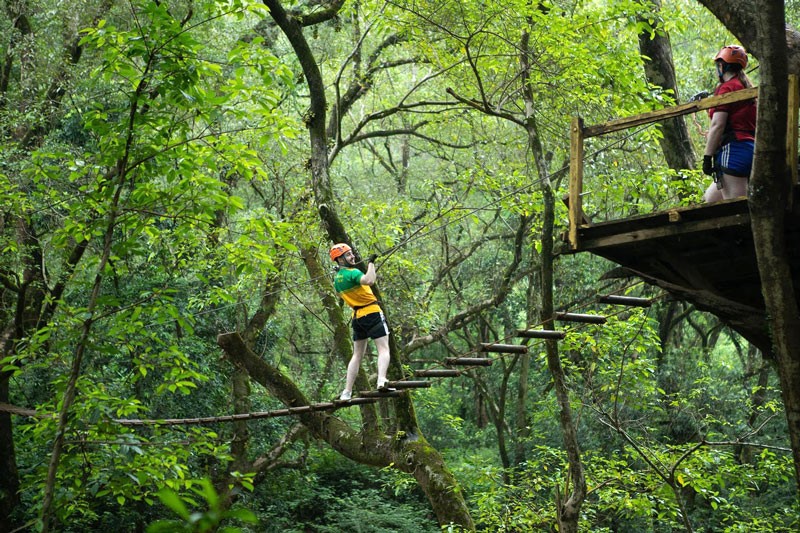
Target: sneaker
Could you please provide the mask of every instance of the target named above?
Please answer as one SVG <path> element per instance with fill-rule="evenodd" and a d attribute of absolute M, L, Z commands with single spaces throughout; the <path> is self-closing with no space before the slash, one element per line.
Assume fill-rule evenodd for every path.
<path fill-rule="evenodd" d="M 377 389 L 380 391 L 391 391 L 396 390 L 387 386 L 388 382 L 388 379 L 384 378 L 385 379 L 379 379 L 377 383 Z"/>
<path fill-rule="evenodd" d="M 351 400 L 352 398 L 352 392 L 347 390 L 344 390 L 341 394 L 339 398 L 341 400 Z"/>

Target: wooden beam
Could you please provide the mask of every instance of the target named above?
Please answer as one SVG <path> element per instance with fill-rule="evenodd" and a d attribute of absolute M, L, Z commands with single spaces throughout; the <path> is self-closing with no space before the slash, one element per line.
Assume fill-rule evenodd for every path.
<path fill-rule="evenodd" d="M 568 230 L 568 239 L 570 247 L 574 250 L 578 248 L 578 228 L 582 220 L 582 195 L 584 156 L 584 145 L 583 122 L 582 118 L 578 117 L 573 117 L 570 131 L 571 135 L 570 146 L 570 168 L 569 191 L 568 214 L 569 229 Z"/>
<path fill-rule="evenodd" d="M 415 377 L 457 377 L 461 375 L 461 371 L 453 369 L 431 369 L 427 370 L 417 370 L 413 373 Z"/>
<path fill-rule="evenodd" d="M 399 381 L 390 381 L 385 385 L 389 388 L 400 389 L 423 388 L 427 388 L 431 386 L 431 381 L 416 381 L 403 380 Z"/>
<path fill-rule="evenodd" d="M 527 346 L 521 345 L 514 345 L 490 343 L 480 343 L 480 351 L 483 352 L 506 353 L 511 353 L 524 354 L 528 352 Z"/>
<path fill-rule="evenodd" d="M 446 358 L 444 362 L 448 365 L 461 366 L 490 366 L 492 363 L 492 359 L 486 358 L 477 358 L 455 357 L 450 358 Z"/>
<path fill-rule="evenodd" d="M 682 235 L 697 232 L 704 232 L 728 227 L 750 225 L 749 213 L 743 213 L 720 218 L 687 222 L 677 224 L 615 234 L 604 237 L 599 237 L 592 239 L 585 238 L 581 240 L 581 251 L 593 249 L 645 241 L 651 239 Z"/>
<path fill-rule="evenodd" d="M 583 138 L 588 138 L 641 125 L 660 121 L 682 115 L 693 113 L 721 105 L 752 99 L 758 97 L 758 87 L 753 87 L 717 96 L 714 96 L 697 101 L 623 118 L 617 119 L 600 124 L 589 126 L 583 128 Z"/>
<path fill-rule="evenodd" d="M 565 321 L 596 324 L 604 324 L 606 320 L 605 316 L 585 314 L 569 313 L 556 312 L 554 319 L 557 321 Z"/>
<path fill-rule="evenodd" d="M 561 339 L 565 338 L 566 332 L 562 331 L 552 330 L 517 330 L 517 336 L 525 338 L 548 339 Z"/>
<path fill-rule="evenodd" d="M 397 397 L 401 396 L 402 392 L 398 390 L 390 391 L 392 390 L 386 390 L 382 391 L 378 390 L 379 391 L 362 391 L 358 393 L 360 398 L 376 399 Z"/>
<path fill-rule="evenodd" d="M 377 398 L 356 397 L 349 400 L 339 400 L 337 399 L 332 402 L 338 407 L 345 406 L 366 404 L 377 403 Z"/>
<path fill-rule="evenodd" d="M 601 303 L 615 305 L 621 305 L 637 307 L 650 307 L 652 303 L 652 300 L 646 298 L 612 295 L 607 295 L 600 297 L 598 301 Z"/>

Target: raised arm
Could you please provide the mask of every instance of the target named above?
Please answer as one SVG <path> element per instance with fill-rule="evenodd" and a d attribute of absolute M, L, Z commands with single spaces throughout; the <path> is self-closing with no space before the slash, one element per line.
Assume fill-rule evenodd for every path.
<path fill-rule="evenodd" d="M 375 268 L 374 263 L 370 261 L 367 268 L 366 273 L 362 277 L 360 281 L 360 285 L 366 285 L 371 286 L 375 283 L 376 279 L 376 272 Z"/>

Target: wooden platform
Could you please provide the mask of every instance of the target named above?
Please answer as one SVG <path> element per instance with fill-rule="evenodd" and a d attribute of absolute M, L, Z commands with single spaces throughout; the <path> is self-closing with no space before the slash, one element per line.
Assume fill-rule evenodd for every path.
<path fill-rule="evenodd" d="M 751 231 L 747 200 L 741 199 L 658 212 L 653 214 L 578 227 L 578 249 L 564 248 L 563 253 L 590 252 L 608 259 L 622 266 L 627 272 L 664 289 L 678 299 L 693 303 L 697 308 L 714 314 L 764 351 L 769 347 L 764 308 Z M 800 217 L 789 213 L 786 219 L 787 242 L 793 267 L 795 287 L 800 286 Z"/>

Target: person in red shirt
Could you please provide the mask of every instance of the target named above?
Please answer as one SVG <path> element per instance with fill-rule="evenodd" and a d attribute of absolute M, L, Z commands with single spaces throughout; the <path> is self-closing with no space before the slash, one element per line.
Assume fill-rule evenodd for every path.
<path fill-rule="evenodd" d="M 748 179 L 751 171 L 754 147 L 756 119 L 756 100 L 748 100 L 714 107 L 709 110 L 711 124 L 707 135 L 703 161 L 703 173 L 714 177 L 714 181 L 705 192 L 704 199 L 707 203 L 747 196 Z M 748 62 L 748 57 L 744 48 L 737 45 L 729 45 L 722 48 L 714 59 L 720 83 L 714 91 L 715 96 L 744 89 L 753 86 L 744 71 Z"/>
<path fill-rule="evenodd" d="M 354 311 L 352 322 L 353 338 L 353 354 L 347 368 L 346 385 L 340 396 L 340 400 L 351 400 L 352 391 L 362 358 L 366 350 L 368 339 L 372 338 L 378 352 L 377 370 L 378 370 L 377 386 L 378 390 L 387 390 L 387 373 L 390 361 L 389 330 L 386 320 L 379 303 L 373 293 L 371 287 L 376 281 L 375 256 L 370 256 L 365 274 L 355 267 L 356 261 L 350 246 L 344 243 L 332 245 L 330 252 L 331 259 L 337 263 L 338 269 L 334 281 L 334 289 Z"/>

